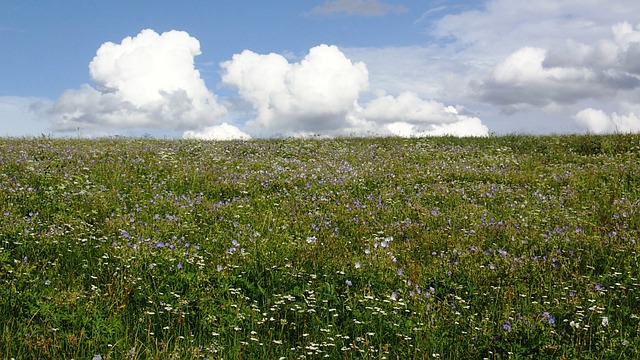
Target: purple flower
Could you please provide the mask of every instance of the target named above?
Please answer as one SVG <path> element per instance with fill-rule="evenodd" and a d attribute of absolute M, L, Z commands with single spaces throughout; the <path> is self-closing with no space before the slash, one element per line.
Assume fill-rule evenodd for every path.
<path fill-rule="evenodd" d="M 548 312 L 543 312 L 542 317 L 543 317 L 543 321 L 546 322 L 551 325 L 555 323 L 555 317 L 549 314 L 551 313 Z"/>
<path fill-rule="evenodd" d="M 397 291 L 396 293 L 395 291 L 391 293 L 390 298 L 395 301 L 396 299 L 397 301 L 397 295 L 398 297 Z"/>
<path fill-rule="evenodd" d="M 120 229 L 122 230 L 120 230 L 122 236 L 126 238 L 127 239 L 131 239 L 132 237 L 130 233 L 125 230 Z"/>
<path fill-rule="evenodd" d="M 494 264 L 490 264 L 489 267 L 491 270 L 495 270 L 495 265 Z"/>
<path fill-rule="evenodd" d="M 345 284 L 348 286 L 352 286 L 352 282 L 349 280 L 345 280 Z"/>
<path fill-rule="evenodd" d="M 603 286 L 599 283 L 596 283 L 595 285 L 595 289 L 598 291 L 602 291 L 603 290 Z"/>
<path fill-rule="evenodd" d="M 506 321 L 502 324 L 502 326 L 503 330 L 509 332 L 510 332 L 512 328 L 510 322 Z"/>

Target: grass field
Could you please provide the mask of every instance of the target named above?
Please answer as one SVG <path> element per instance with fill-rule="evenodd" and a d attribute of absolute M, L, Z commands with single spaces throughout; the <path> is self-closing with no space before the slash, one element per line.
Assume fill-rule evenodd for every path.
<path fill-rule="evenodd" d="M 439 138 L 415 139 L 283 139 L 230 142 L 136 139 L 0 139 L 0 359 L 286 359 L 565 358 L 640 358 L 640 282 L 638 246 L 640 223 L 640 135 L 514 136 L 475 139 Z"/>

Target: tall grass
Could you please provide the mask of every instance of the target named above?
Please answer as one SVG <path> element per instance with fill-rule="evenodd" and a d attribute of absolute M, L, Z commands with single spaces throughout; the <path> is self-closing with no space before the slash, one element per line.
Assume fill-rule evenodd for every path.
<path fill-rule="evenodd" d="M 640 135 L 532 137 L 515 135 L 482 139 L 429 138 L 405 139 L 260 140 L 241 142 L 164 141 L 147 139 L 58 140 L 54 139 L 0 139 L 0 359 L 93 359 L 343 358 L 400 359 L 447 358 L 640 358 L 640 292 L 638 262 Z"/>

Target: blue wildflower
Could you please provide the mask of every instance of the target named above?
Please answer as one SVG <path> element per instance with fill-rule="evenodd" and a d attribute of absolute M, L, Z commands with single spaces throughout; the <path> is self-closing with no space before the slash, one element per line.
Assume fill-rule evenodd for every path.
<path fill-rule="evenodd" d="M 599 283 L 596 283 L 595 285 L 595 289 L 598 291 L 602 291 L 603 290 L 603 286 Z"/>
<path fill-rule="evenodd" d="M 502 326 L 503 330 L 509 332 L 510 332 L 512 328 L 510 322 L 506 321 L 502 324 Z"/>

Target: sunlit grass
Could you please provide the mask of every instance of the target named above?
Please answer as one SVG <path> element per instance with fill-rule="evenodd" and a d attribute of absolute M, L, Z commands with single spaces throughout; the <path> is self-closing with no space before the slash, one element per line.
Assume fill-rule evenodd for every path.
<path fill-rule="evenodd" d="M 405 139 L 260 140 L 241 142 L 166 141 L 143 139 L 64 140 L 48 139 L 0 139 L 0 325 L 0 358 L 80 359 L 307 358 L 635 358 L 640 356 L 640 289 L 638 257 L 640 166 L 640 135 L 613 135 L 609 136 L 509 136 L 480 139 L 435 138 Z"/>

